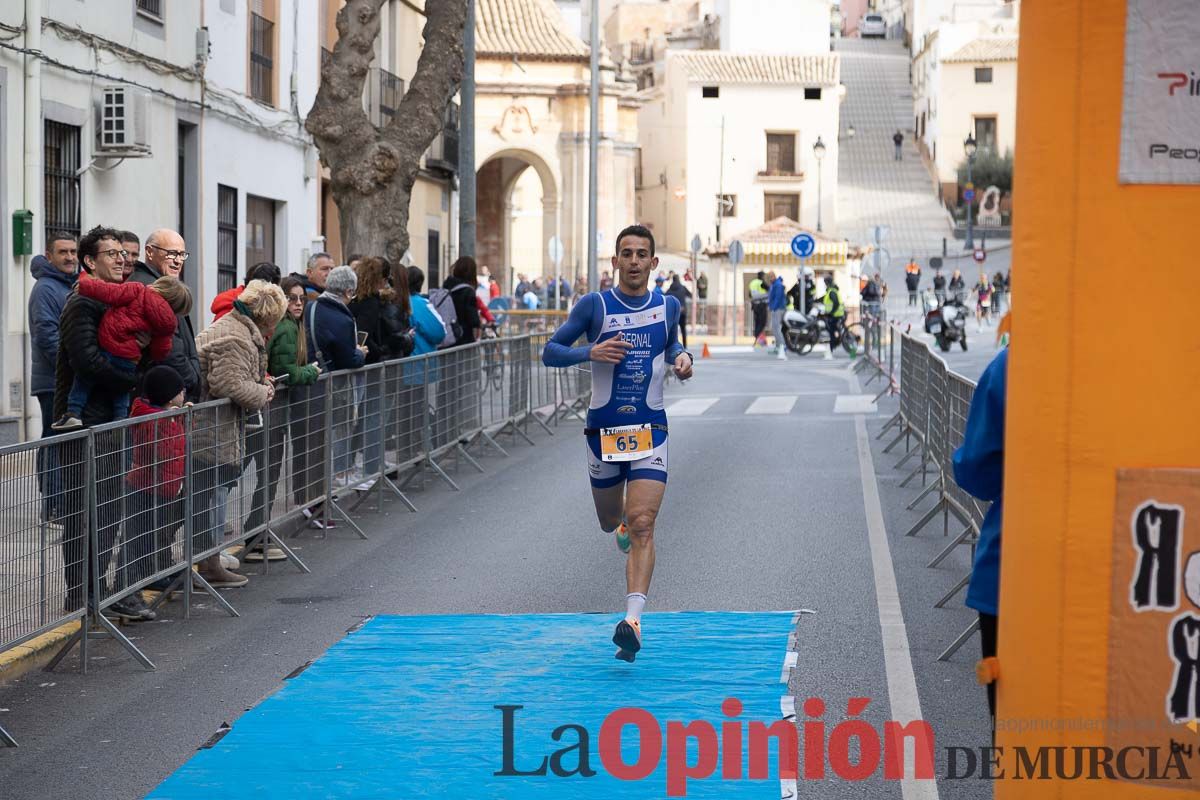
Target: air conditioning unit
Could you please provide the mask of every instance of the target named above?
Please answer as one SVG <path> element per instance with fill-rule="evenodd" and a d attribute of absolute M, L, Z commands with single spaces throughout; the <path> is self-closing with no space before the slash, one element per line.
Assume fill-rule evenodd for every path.
<path fill-rule="evenodd" d="M 145 89 L 118 84 L 101 86 L 96 105 L 96 143 L 95 152 L 98 157 L 146 157 L 151 155 L 150 134 L 150 93 Z"/>

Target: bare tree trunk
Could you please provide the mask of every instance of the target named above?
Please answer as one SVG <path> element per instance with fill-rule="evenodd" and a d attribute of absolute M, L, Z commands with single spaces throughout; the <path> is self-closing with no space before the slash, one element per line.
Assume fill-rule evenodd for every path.
<path fill-rule="evenodd" d="M 434 138 L 443 132 L 445 108 L 461 82 L 464 58 L 463 35 L 466 13 L 466 0 L 426 0 L 424 46 L 413 77 L 392 121 L 380 130 L 371 123 L 361 102 L 380 27 L 380 9 L 386 0 L 349 0 L 337 15 L 338 38 L 331 57 L 323 67 L 320 87 L 305 126 L 314 137 L 323 160 L 330 167 L 333 196 L 339 211 L 344 252 L 379 255 L 398 261 L 409 247 L 408 224 L 411 193 L 423 155 Z"/>

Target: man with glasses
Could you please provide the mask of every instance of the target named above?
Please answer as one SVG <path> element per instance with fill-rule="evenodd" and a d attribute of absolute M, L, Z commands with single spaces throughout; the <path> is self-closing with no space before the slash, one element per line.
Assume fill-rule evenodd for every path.
<path fill-rule="evenodd" d="M 183 266 L 189 257 L 183 237 L 171 229 L 157 229 L 147 239 L 145 245 L 145 261 L 136 263 L 129 280 L 149 285 L 162 276 L 170 276 L 182 279 Z M 176 370 L 184 382 L 186 400 L 194 402 L 199 400 L 200 380 L 200 365 L 195 343 L 195 332 L 189 315 L 179 315 L 171 352 L 164 363 Z"/>
<path fill-rule="evenodd" d="M 135 389 L 129 374 L 112 366 L 99 344 L 99 326 L 108 305 L 74 292 L 63 307 L 56 367 L 54 418 L 66 415 L 68 396 L 77 373 L 84 376 L 95 385 L 80 416 L 84 427 L 92 427 L 114 421 L 114 400 Z M 57 447 L 64 491 L 61 521 L 64 527 L 62 541 L 67 611 L 79 610 L 92 589 L 88 577 L 86 540 L 88 535 L 87 490 L 88 460 L 83 439 L 74 439 Z M 123 471 L 121 455 L 123 431 L 97 433 L 94 447 L 98 456 L 90 466 L 96 485 L 96 509 L 99 576 L 107 575 L 120 523 Z M 83 267 L 93 279 L 116 284 L 123 283 L 123 267 L 126 257 L 118 230 L 97 226 L 80 239 L 78 250 Z M 105 612 L 133 621 L 155 618 L 136 593 Z"/>

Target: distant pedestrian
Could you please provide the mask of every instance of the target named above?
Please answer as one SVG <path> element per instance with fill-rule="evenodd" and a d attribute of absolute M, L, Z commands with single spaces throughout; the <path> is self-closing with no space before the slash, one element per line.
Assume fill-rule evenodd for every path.
<path fill-rule="evenodd" d="M 787 361 L 786 346 L 783 333 L 783 319 L 786 309 L 787 299 L 782 276 L 776 276 L 773 272 L 769 274 L 770 283 L 767 306 L 769 314 L 772 333 L 775 339 L 775 357 L 779 360 Z"/>
<path fill-rule="evenodd" d="M 760 270 L 749 284 L 748 289 L 754 328 L 753 334 L 755 347 L 766 346 L 764 331 L 767 325 L 768 307 L 768 294 L 767 287 L 764 281 L 764 273 Z"/>
<path fill-rule="evenodd" d="M 921 273 L 921 269 L 913 256 L 905 268 L 906 274 L 905 279 L 906 287 L 908 294 L 908 306 L 913 307 L 917 305 L 917 296 Z"/>
<path fill-rule="evenodd" d="M 688 345 L 687 334 L 688 312 L 692 298 L 692 293 L 683 283 L 682 278 L 675 273 L 673 281 L 665 293 L 676 298 L 680 305 L 679 328 L 679 338 L 685 349 Z"/>
<path fill-rule="evenodd" d="M 935 297 L 939 306 L 944 305 L 946 298 L 946 279 L 942 274 L 940 269 L 935 269 L 935 274 L 933 280 L 933 288 Z"/>
<path fill-rule="evenodd" d="M 960 270 L 954 270 L 948 288 L 951 297 L 953 297 L 956 303 L 962 304 L 965 299 L 966 288 L 964 279 Z"/>
<path fill-rule="evenodd" d="M 609 270 L 604 270 L 601 276 L 600 281 L 599 290 L 602 291 L 612 287 L 613 283 L 611 274 Z"/>
<path fill-rule="evenodd" d="M 904 138 L 900 130 L 897 130 L 892 137 L 895 149 L 894 159 L 897 161 L 902 161 L 902 144 Z"/>
<path fill-rule="evenodd" d="M 1000 271 L 996 271 L 992 277 L 993 299 L 993 313 L 999 316 L 1002 312 L 1002 302 L 1004 298 L 1005 288 L 1005 281 L 1004 276 Z"/>

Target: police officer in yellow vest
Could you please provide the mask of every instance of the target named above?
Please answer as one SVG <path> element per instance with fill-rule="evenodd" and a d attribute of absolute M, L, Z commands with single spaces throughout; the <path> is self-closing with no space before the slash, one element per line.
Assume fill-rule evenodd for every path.
<path fill-rule="evenodd" d="M 766 346 L 765 330 L 768 316 L 768 291 L 764 280 L 764 273 L 760 270 L 754 279 L 750 281 L 748 288 L 754 323 L 754 347 Z"/>
<path fill-rule="evenodd" d="M 840 342 L 840 333 L 845 315 L 845 307 L 838 288 L 835 283 L 832 275 L 826 275 L 824 279 L 826 286 L 826 290 L 823 300 L 823 308 L 830 339 L 830 353 L 834 352 Z"/>

